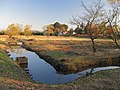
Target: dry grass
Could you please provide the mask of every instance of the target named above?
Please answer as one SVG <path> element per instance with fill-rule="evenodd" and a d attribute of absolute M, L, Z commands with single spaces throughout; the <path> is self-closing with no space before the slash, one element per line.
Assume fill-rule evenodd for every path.
<path fill-rule="evenodd" d="M 4 35 L 0 35 L 0 41 L 4 41 L 5 42 L 8 38 L 8 36 Z"/>
<path fill-rule="evenodd" d="M 100 39 L 96 40 L 96 42 L 97 52 L 95 53 L 92 52 L 92 44 L 90 40 L 88 39 L 84 39 L 72 37 L 37 37 L 39 38 L 34 37 L 34 39 L 32 39 L 26 40 L 24 37 L 24 40 L 25 46 L 30 48 L 34 51 L 39 53 L 38 55 L 42 56 L 47 62 L 51 64 L 56 68 L 60 67 L 62 69 L 64 68 L 60 66 L 62 66 L 66 67 L 66 65 L 68 69 L 64 72 L 70 71 L 75 72 L 81 71 L 88 68 L 91 68 L 91 66 L 95 66 L 93 67 L 100 66 L 102 62 L 103 64 L 102 66 L 112 65 L 115 64 L 110 62 L 116 62 L 116 66 L 117 65 L 118 65 L 117 61 L 112 59 L 112 58 L 117 57 L 119 57 L 120 53 L 120 51 L 116 46 L 111 40 L 106 40 Z M 46 58 L 48 59 L 50 58 L 50 60 L 46 60 Z M 59 70 L 62 71 L 62 72 L 65 70 Z M 32 36 L 31 38 L 33 38 Z M 47 57 L 48 55 L 49 57 Z M 58 70 L 60 69 L 56 69 Z M 39 39 L 40 38 L 42 39 Z"/>

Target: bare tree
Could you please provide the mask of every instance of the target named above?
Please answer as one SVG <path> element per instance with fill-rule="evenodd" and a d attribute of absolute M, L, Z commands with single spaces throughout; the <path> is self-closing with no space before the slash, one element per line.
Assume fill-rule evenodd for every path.
<path fill-rule="evenodd" d="M 109 35 L 110 37 L 115 43 L 120 50 L 120 47 L 118 43 L 118 42 L 120 39 L 120 30 L 119 26 L 120 22 L 120 1 L 118 0 L 113 0 L 114 1 L 110 2 L 111 6 L 111 11 L 110 9 L 108 14 L 107 12 L 107 16 L 106 14 L 108 22 L 108 26 L 111 31 L 111 34 Z M 111 1 L 111 0 L 110 0 L 110 1 Z"/>
<path fill-rule="evenodd" d="M 85 25 L 84 30 L 85 32 L 86 30 L 89 37 L 91 40 L 92 44 L 93 52 L 96 52 L 96 48 L 95 41 L 94 41 L 99 35 L 101 29 L 98 28 L 101 23 L 103 22 L 103 17 L 104 13 L 103 6 L 105 5 L 103 5 L 101 0 L 91 0 L 92 4 L 90 6 L 86 5 L 85 4 L 82 0 L 81 3 L 84 10 L 83 16 L 79 16 L 78 18 L 74 17 L 70 21 L 71 24 L 76 24 L 79 25 L 82 21 Z M 97 30 L 93 29 L 96 27 L 97 27 Z"/>

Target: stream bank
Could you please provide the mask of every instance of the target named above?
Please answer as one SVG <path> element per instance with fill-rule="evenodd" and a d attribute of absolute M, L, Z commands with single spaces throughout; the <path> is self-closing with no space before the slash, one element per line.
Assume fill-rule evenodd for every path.
<path fill-rule="evenodd" d="M 28 60 L 26 64 L 22 65 L 21 68 L 23 68 L 28 71 L 26 72 L 29 73 L 32 79 L 37 82 L 41 82 L 47 84 L 62 84 L 75 81 L 76 80 L 79 78 L 85 77 L 85 76 L 89 75 L 90 72 L 93 73 L 103 70 L 114 69 L 120 68 L 118 66 L 114 66 L 100 67 L 92 69 L 92 72 L 91 69 L 88 69 L 80 72 L 68 74 L 65 75 L 65 74 L 58 72 L 53 68 L 51 64 L 47 63 L 46 61 L 42 59 L 34 52 L 29 51 L 19 46 L 13 46 L 6 51 L 9 52 L 10 56 L 10 58 L 12 58 L 13 60 L 17 60 L 16 59 L 24 57 L 23 61 L 25 59 L 27 59 Z"/>
<path fill-rule="evenodd" d="M 48 63 L 52 65 L 56 70 L 57 71 L 65 74 L 81 72 L 81 71 L 91 68 L 101 67 L 110 66 L 120 66 L 120 50 L 116 49 L 116 47 L 115 46 L 111 46 L 112 48 L 111 50 L 106 48 L 105 51 L 103 48 L 102 50 L 104 51 L 99 51 L 95 53 L 88 53 L 91 52 L 86 50 L 86 55 L 82 55 L 78 53 L 76 53 L 74 49 L 72 51 L 71 47 L 72 49 L 73 45 L 75 45 L 77 49 L 78 47 L 79 46 L 76 46 L 80 43 L 82 42 L 80 42 L 77 44 L 76 44 L 76 41 L 75 44 L 69 41 L 65 41 L 63 42 L 62 40 L 62 42 L 58 40 L 58 41 L 51 40 L 49 41 L 44 41 L 40 40 L 42 41 L 23 41 L 23 43 L 24 43 L 22 47 L 28 50 L 35 52 L 39 57 L 43 59 Z M 62 50 L 55 50 L 57 49 L 50 50 L 54 47 L 59 47 L 57 48 L 61 47 Z M 63 47 L 67 47 L 70 48 L 71 51 L 68 50 L 70 49 L 64 50 Z M 68 46 L 70 45 L 67 43 L 73 44 L 72 46 Z M 50 47 L 52 44 L 52 48 L 49 49 L 49 45 Z M 48 44 L 48 47 L 44 46 L 47 44 Z M 62 43 L 63 45 L 62 47 L 61 44 L 58 43 Z M 85 52 L 82 51 L 83 54 L 85 53 Z M 84 43 L 89 43 L 87 42 L 83 42 Z M 107 46 L 109 44 L 108 42 Z M 79 47 L 79 48 L 81 49 L 81 47 Z M 55 57 L 58 56 L 58 58 Z M 56 44 L 57 41 L 57 46 Z M 101 43 L 100 41 L 99 43 Z"/>

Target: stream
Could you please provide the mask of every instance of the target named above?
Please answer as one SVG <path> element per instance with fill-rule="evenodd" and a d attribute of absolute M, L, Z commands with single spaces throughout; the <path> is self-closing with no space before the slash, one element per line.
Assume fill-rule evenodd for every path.
<path fill-rule="evenodd" d="M 15 46 L 10 48 L 6 51 L 8 51 L 10 55 L 10 59 L 11 58 L 14 60 L 16 60 L 16 57 L 27 57 L 28 59 L 28 65 L 25 65 L 27 66 L 23 69 L 28 70 L 25 72 L 29 73 L 33 80 L 37 82 L 41 82 L 47 84 L 62 84 L 67 82 L 71 82 L 83 76 L 86 76 L 86 73 L 91 71 L 91 69 L 85 70 L 81 72 L 77 73 L 70 74 L 66 75 L 58 73 L 53 67 L 38 56 L 35 52 L 29 51 L 19 46 Z M 102 67 L 94 68 L 93 73 L 98 71 L 110 69 L 115 69 L 120 67 L 116 66 L 109 66 L 107 67 Z"/>

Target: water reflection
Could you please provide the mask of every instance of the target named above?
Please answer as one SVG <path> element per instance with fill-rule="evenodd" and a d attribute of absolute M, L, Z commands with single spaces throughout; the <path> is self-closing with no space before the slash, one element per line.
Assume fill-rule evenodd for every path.
<path fill-rule="evenodd" d="M 24 68 L 28 68 L 28 58 L 26 57 L 16 57 L 16 61 L 20 66 L 20 67 Z"/>
<path fill-rule="evenodd" d="M 28 67 L 26 68 L 25 68 L 30 74 L 33 79 L 34 80 L 38 82 L 42 82 L 48 84 L 60 84 L 62 83 L 74 81 L 76 79 L 82 76 L 85 76 L 86 74 L 86 72 L 90 72 L 92 70 L 90 69 L 74 74 L 72 74 L 64 75 L 56 72 L 56 71 L 53 67 L 42 59 L 40 58 L 39 57 L 36 53 L 29 51 L 25 50 L 24 48 L 18 47 L 12 47 L 9 49 L 8 50 L 10 54 L 10 58 L 13 58 L 15 60 L 16 57 L 27 57 L 28 59 L 28 65 L 24 67 Z M 118 68 L 120 67 L 115 66 L 117 67 L 112 67 L 111 65 L 111 67 L 95 68 L 94 69 L 92 72 L 94 72 L 102 70 L 111 69 Z"/>
<path fill-rule="evenodd" d="M 28 68 L 28 63 L 24 63 L 26 64 L 20 64 L 20 67 L 25 69 L 25 71 L 27 67 Z M 27 70 L 28 70 L 29 69 L 27 69 Z"/>

